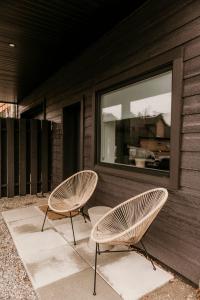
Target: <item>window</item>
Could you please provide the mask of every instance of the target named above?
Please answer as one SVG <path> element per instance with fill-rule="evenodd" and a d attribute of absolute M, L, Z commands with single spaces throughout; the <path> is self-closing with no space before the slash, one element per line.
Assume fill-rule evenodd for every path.
<path fill-rule="evenodd" d="M 155 169 L 169 172 L 170 168 L 170 141 L 171 119 L 171 102 L 172 80 L 172 72 L 169 71 L 132 84 L 100 95 L 100 123 L 101 121 L 100 138 L 101 143 L 100 150 L 100 162 L 105 163 L 123 165 L 140 168 Z"/>
<path fill-rule="evenodd" d="M 12 104 L 8 103 L 0 102 L 0 117 L 3 118 L 17 118 L 17 106 L 16 104 Z"/>

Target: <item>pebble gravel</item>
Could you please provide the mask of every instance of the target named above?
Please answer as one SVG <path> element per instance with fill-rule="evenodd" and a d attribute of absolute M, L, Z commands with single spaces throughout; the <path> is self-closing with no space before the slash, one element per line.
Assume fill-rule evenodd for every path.
<path fill-rule="evenodd" d="M 0 299 L 11 299 L 15 300 L 19 299 L 23 300 L 27 299 L 34 300 L 38 299 L 33 289 L 27 274 L 24 268 L 14 245 L 11 237 L 9 233 L 6 225 L 2 218 L 0 220 Z"/>
<path fill-rule="evenodd" d="M 0 199 L 0 300 L 39 300 L 33 288 L 25 269 L 17 252 L 14 244 L 10 234 L 6 225 L 2 217 L 1 212 L 3 211 L 20 207 L 25 207 L 37 203 L 41 199 L 34 196 L 30 196 L 26 197 L 4 198 Z"/>

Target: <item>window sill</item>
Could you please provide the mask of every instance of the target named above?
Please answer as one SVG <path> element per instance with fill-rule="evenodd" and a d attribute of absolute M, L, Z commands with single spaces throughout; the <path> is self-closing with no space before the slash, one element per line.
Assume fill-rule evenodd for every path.
<path fill-rule="evenodd" d="M 142 170 L 143 169 L 135 168 L 130 170 L 119 168 L 119 166 L 111 165 L 101 163 L 103 164 L 99 164 L 95 165 L 95 171 L 117 177 L 125 178 L 129 180 L 132 180 L 148 184 L 151 184 L 156 186 L 160 186 L 164 187 L 169 188 L 170 181 L 169 174 L 165 173 L 161 171 L 147 170 L 146 169 Z"/>

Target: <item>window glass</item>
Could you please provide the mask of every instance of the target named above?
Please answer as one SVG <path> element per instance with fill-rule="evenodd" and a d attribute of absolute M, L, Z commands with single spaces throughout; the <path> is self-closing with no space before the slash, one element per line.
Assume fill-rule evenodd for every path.
<path fill-rule="evenodd" d="M 101 146 L 100 161 L 105 163 L 120 164 L 141 168 L 150 168 L 169 171 L 170 167 L 170 140 L 171 118 L 171 100 L 172 78 L 172 72 L 169 71 L 150 78 L 101 95 Z"/>
<path fill-rule="evenodd" d="M 0 101 L 0 117 L 3 118 L 17 118 L 17 105 L 15 104 L 5 103 L 1 103 Z"/>

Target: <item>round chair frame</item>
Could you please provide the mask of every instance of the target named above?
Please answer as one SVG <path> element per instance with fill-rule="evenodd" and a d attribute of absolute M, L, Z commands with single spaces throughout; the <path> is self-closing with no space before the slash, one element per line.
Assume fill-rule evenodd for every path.
<path fill-rule="evenodd" d="M 132 251 L 136 249 L 135 244 L 140 243 L 144 252 L 146 257 L 150 260 L 154 270 L 156 270 L 156 268 L 142 240 L 147 231 L 167 200 L 168 196 L 168 191 L 164 188 L 156 188 L 147 191 L 131 198 L 120 204 L 115 207 L 100 218 L 93 228 L 91 234 L 91 239 L 96 242 L 95 261 L 94 288 L 93 295 L 96 295 L 96 278 L 97 258 L 97 254 L 105 253 L 120 252 L 127 252 Z M 100 251 L 100 247 L 99 244 L 118 245 L 122 245 L 129 246 L 128 250 L 112 250 Z M 134 220 L 135 214 L 136 216 L 138 211 L 141 214 L 138 222 Z M 120 213 L 123 217 L 121 221 L 124 223 L 120 226 Z M 151 207 L 149 208 L 146 204 L 145 208 L 145 202 Z M 117 221 L 117 217 L 119 220 L 119 227 Z M 155 205 L 151 202 L 155 200 Z M 117 232 L 117 229 L 120 229 L 120 232 Z M 153 196 L 158 197 L 153 199 Z M 112 235 L 112 228 L 114 233 Z M 134 223 L 130 225 L 132 221 Z M 125 229 L 124 227 L 129 227 Z M 141 201 L 144 200 L 144 203 Z M 141 205 L 140 200 L 142 203 Z M 147 210 L 145 213 L 146 208 Z"/>
<path fill-rule="evenodd" d="M 49 212 L 51 211 L 57 214 L 66 218 L 70 217 L 73 236 L 74 242 L 74 246 L 76 243 L 73 222 L 73 218 L 79 214 L 83 216 L 85 223 L 86 221 L 86 216 L 84 213 L 84 206 L 91 197 L 95 190 L 98 181 L 98 177 L 97 173 L 91 170 L 84 170 L 76 173 L 69 177 L 57 186 L 51 193 L 48 199 L 48 206 L 45 215 L 41 231 L 45 230 L 44 229 L 45 222 Z M 86 176 L 89 174 L 92 176 L 88 179 L 87 186 L 81 186 L 81 181 L 83 178 L 87 180 Z M 77 186 L 74 185 L 78 182 Z M 59 208 L 61 205 L 62 209 Z M 74 214 L 72 213 L 77 212 Z"/>

